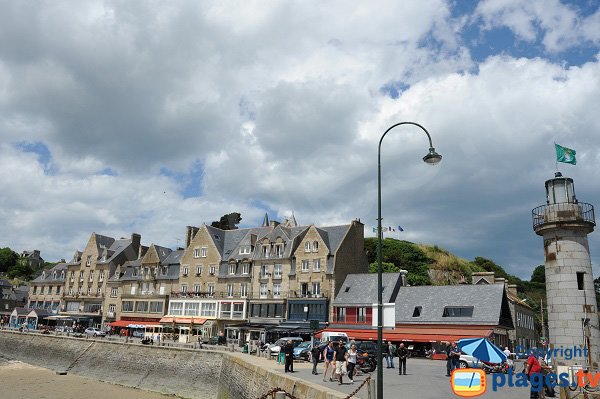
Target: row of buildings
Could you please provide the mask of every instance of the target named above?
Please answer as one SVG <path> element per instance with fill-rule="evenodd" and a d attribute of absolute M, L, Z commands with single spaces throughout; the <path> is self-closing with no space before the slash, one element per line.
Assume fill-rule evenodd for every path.
<path fill-rule="evenodd" d="M 119 328 L 158 326 L 210 337 L 225 333 L 230 340 L 271 340 L 276 336 L 309 334 L 315 329 L 331 328 L 345 331 L 358 339 L 374 339 L 373 318 L 376 296 L 376 275 L 369 275 L 364 245 L 364 225 L 357 219 L 346 225 L 318 227 L 314 225 L 299 226 L 293 217 L 281 223 L 270 221 L 266 215 L 262 227 L 224 230 L 205 225 L 185 228 L 185 247 L 175 250 L 154 244 L 142 246 L 140 235 L 117 239 L 92 233 L 84 249 L 75 252 L 70 261 L 60 263 L 31 282 L 28 307 L 45 322 L 67 320 L 80 324 Z M 516 288 L 486 272 L 473 275 L 473 285 L 408 287 L 405 274 L 385 274 L 384 295 L 387 312 L 394 315 L 387 321 L 386 337 L 395 341 L 408 340 L 421 343 L 457 339 L 467 334 L 492 337 L 500 345 L 533 344 L 537 339 L 533 311 L 516 296 Z M 29 310 L 15 311 L 15 321 L 32 317 Z"/>

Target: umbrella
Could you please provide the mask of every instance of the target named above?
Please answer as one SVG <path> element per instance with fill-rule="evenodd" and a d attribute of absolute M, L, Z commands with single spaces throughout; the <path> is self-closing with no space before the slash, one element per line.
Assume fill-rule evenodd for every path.
<path fill-rule="evenodd" d="M 507 359 L 507 357 L 502 350 L 484 338 L 466 338 L 458 340 L 458 346 L 463 352 L 476 358 L 479 360 L 492 363 L 501 363 Z"/>

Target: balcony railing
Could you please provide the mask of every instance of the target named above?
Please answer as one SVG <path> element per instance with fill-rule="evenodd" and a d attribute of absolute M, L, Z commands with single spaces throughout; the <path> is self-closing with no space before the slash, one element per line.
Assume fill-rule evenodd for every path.
<path fill-rule="evenodd" d="M 330 296 L 329 295 L 328 291 L 321 291 L 318 293 L 307 292 L 295 291 L 289 291 L 288 299 L 289 298 L 316 298 L 314 299 L 321 298 L 327 298 Z"/>
<path fill-rule="evenodd" d="M 533 226 L 534 230 L 543 225 L 549 223 L 586 223 L 595 226 L 595 217 L 593 205 L 586 203 L 579 202 L 577 203 L 563 203 L 543 205 L 535 208 L 532 211 Z"/>

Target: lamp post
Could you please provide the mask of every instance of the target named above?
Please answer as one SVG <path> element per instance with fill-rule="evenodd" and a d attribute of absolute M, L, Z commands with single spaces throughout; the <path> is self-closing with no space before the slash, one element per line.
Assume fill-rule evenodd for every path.
<path fill-rule="evenodd" d="M 435 165 L 441 161 L 442 156 L 435 152 L 429 132 L 422 125 L 412 122 L 400 122 L 388 128 L 381 137 L 378 148 L 378 228 L 377 232 L 378 236 L 377 256 L 378 264 L 378 279 L 377 283 L 378 297 L 378 312 L 377 335 L 377 343 L 378 347 L 377 358 L 377 399 L 383 399 L 383 369 L 382 365 L 383 325 L 382 282 L 382 232 L 381 197 L 381 145 L 384 138 L 390 130 L 401 125 L 413 125 L 418 127 L 424 131 L 429 140 L 429 152 L 423 158 L 424 162 L 431 165 Z"/>

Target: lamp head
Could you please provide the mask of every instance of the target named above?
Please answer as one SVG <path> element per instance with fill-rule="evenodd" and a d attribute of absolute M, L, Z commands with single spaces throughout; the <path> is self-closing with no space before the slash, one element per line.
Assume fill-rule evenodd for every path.
<path fill-rule="evenodd" d="M 431 147 L 430 146 L 428 154 L 423 157 L 423 161 L 428 164 L 433 166 L 437 164 L 441 161 L 442 157 L 442 156 L 435 151 L 435 148 Z"/>

